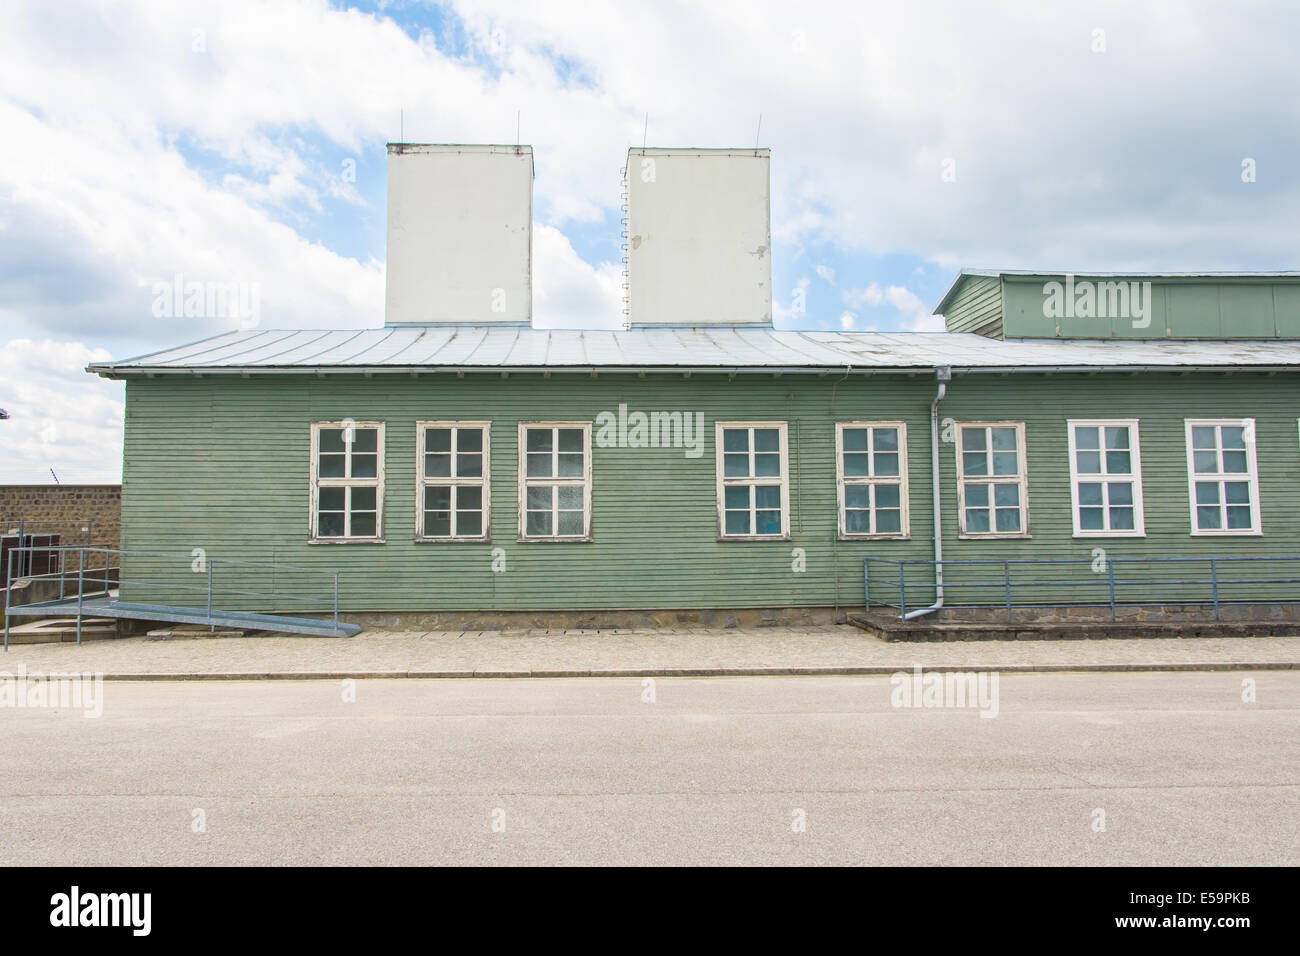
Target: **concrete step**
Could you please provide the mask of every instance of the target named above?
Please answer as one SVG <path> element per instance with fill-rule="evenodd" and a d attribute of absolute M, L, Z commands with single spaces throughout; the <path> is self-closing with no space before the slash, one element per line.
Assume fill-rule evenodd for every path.
<path fill-rule="evenodd" d="M 48 618 L 17 625 L 11 624 L 9 635 L 9 644 L 27 644 L 77 642 L 76 619 Z M 112 619 L 102 619 L 82 618 L 81 641 L 115 639 L 119 637 L 117 622 Z"/>

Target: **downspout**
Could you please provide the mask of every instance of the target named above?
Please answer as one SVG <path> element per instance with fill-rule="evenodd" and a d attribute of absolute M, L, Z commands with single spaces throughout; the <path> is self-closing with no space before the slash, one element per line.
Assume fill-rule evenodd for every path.
<path fill-rule="evenodd" d="M 931 404 L 930 416 L 932 461 L 932 505 L 934 536 L 933 540 L 936 600 L 932 605 L 906 613 L 902 619 L 909 620 L 937 611 L 943 607 L 944 599 L 943 572 L 940 465 L 939 426 L 938 408 L 946 393 L 946 385 L 951 379 L 951 369 L 947 367 L 937 367 L 934 372 L 939 383 L 937 392 Z"/>

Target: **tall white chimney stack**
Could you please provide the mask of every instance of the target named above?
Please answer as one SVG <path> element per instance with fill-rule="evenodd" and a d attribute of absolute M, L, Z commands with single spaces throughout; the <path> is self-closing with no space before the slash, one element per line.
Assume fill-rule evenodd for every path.
<path fill-rule="evenodd" d="M 533 158 L 530 146 L 389 144 L 386 301 L 386 325 L 465 324 L 469 325 L 530 324 L 532 304 L 532 204 Z"/>
<path fill-rule="evenodd" d="M 628 315 L 631 326 L 663 326 L 772 325 L 769 149 L 635 148 L 629 150 L 626 179 L 628 205 L 627 254 Z"/>

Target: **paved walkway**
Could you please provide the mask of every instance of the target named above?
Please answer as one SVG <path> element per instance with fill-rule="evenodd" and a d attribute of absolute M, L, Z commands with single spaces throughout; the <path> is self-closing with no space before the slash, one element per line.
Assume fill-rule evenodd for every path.
<path fill-rule="evenodd" d="M 1028 669 L 1214 669 L 1232 667 L 1300 668 L 1300 637 L 1202 638 L 1154 638 L 1064 641 L 884 642 L 850 625 L 794 629 L 425 632 L 367 631 L 349 639 L 294 636 L 191 638 L 156 641 L 139 637 L 74 644 L 15 645 L 0 660 L 0 671 L 14 672 L 21 664 L 30 672 L 68 671 L 95 672 L 122 679 L 172 676 L 217 677 L 396 676 L 580 676 L 592 673 L 642 674 L 797 673 L 873 674 L 914 667 Z"/>

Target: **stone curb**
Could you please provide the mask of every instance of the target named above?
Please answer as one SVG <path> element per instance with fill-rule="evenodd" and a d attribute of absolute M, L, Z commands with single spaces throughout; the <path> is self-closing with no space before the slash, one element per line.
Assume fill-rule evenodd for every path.
<path fill-rule="evenodd" d="M 103 674 L 104 681 L 289 681 L 363 679 L 459 679 L 709 677 L 800 676 L 888 676 L 900 672 L 912 672 L 917 663 L 907 662 L 896 665 L 777 667 L 663 667 L 596 669 L 558 669 L 510 670 L 496 669 L 425 671 L 414 670 L 378 671 L 355 670 L 327 671 L 125 673 Z M 1208 672 L 1225 671 L 1275 671 L 1300 670 L 1300 661 L 1276 662 L 1193 662 L 1092 664 L 922 665 L 923 672 L 1074 673 Z"/>

